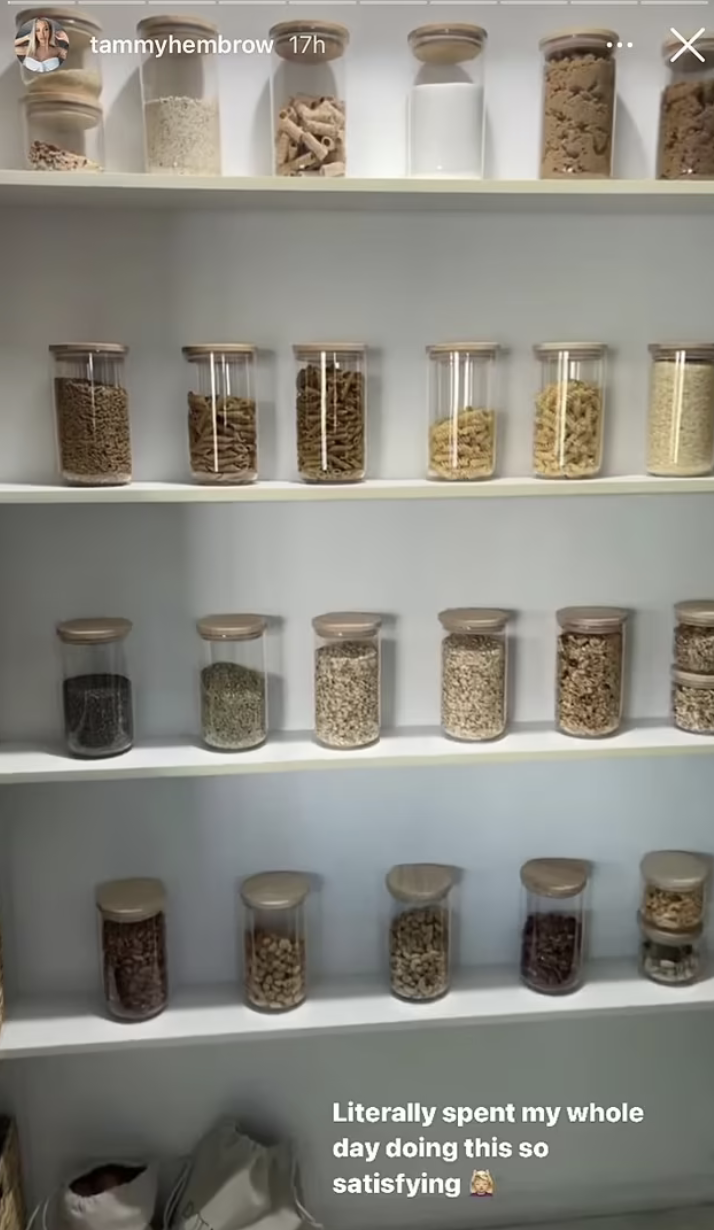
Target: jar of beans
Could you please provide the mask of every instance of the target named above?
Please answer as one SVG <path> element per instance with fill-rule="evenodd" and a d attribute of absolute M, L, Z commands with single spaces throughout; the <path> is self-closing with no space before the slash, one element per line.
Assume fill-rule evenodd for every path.
<path fill-rule="evenodd" d="M 321 483 L 353 482 L 363 480 L 366 473 L 366 347 L 361 344 L 338 344 L 316 343 L 293 347 L 297 366 L 296 381 L 297 455 L 299 476 L 306 482 Z"/>
<path fill-rule="evenodd" d="M 540 174 L 543 179 L 571 178 L 602 179 L 612 176 L 616 98 L 616 48 L 622 45 L 616 32 L 601 29 L 582 29 L 558 32 L 542 39 L 539 45 L 544 57 L 544 83 L 541 158 Z"/>
<path fill-rule="evenodd" d="M 675 668 L 682 671 L 714 676 L 714 600 L 689 600 L 675 604 L 674 663 Z"/>
<path fill-rule="evenodd" d="M 533 444 L 533 467 L 535 475 L 543 478 L 584 479 L 597 477 L 602 467 L 606 389 L 605 384 L 606 346 L 599 343 L 545 343 L 534 347 L 540 366 L 540 388 L 536 398 Z"/>
<path fill-rule="evenodd" d="M 442 640 L 441 699 L 441 723 L 443 732 L 451 738 L 467 741 L 480 741 L 498 738 L 505 733 L 507 722 L 507 628 L 509 613 L 505 611 L 474 608 L 456 608 L 440 612 L 439 619 L 447 634 Z"/>
<path fill-rule="evenodd" d="M 54 394 L 60 467 L 63 478 L 69 485 L 84 486 L 126 485 L 132 481 L 132 460 L 129 401 L 124 374 L 124 362 L 128 347 L 120 344 L 94 343 L 52 345 L 49 349 L 54 358 Z"/>
<path fill-rule="evenodd" d="M 59 624 L 57 630 L 63 653 L 63 708 L 66 744 L 72 756 L 88 759 L 113 756 L 127 751 L 133 746 L 134 728 L 132 686 L 125 659 L 125 641 L 132 627 L 131 622 L 123 618 L 71 619 Z"/>
<path fill-rule="evenodd" d="M 230 344 L 206 344 L 184 347 L 183 352 L 191 367 L 190 386 L 188 394 L 188 428 L 190 465 L 193 478 L 201 483 L 235 485 L 253 482 L 258 474 L 257 414 L 255 384 L 256 348 L 249 344 L 234 343 Z"/>
<path fill-rule="evenodd" d="M 273 71 L 271 75 L 271 100 L 274 173 L 279 176 L 336 178 L 345 177 L 347 164 L 345 88 L 345 64 L 350 35 L 345 26 L 322 20 L 294 20 L 274 25 L 269 34 L 273 51 Z"/>
<path fill-rule="evenodd" d="M 521 868 L 521 881 L 525 891 L 524 919 L 521 937 L 520 975 L 523 982 L 532 990 L 548 994 L 560 994 L 574 991 L 582 985 L 584 969 L 585 902 L 590 870 L 587 862 L 560 858 L 538 858 L 527 861 Z"/>
<path fill-rule="evenodd" d="M 622 609 L 609 607 L 573 607 L 559 610 L 556 615 L 559 629 L 557 648 L 556 713 L 557 728 L 563 733 L 572 736 L 597 738 L 612 735 L 618 731 L 622 722 L 624 687 L 625 629 L 628 613 Z"/>
<path fill-rule="evenodd" d="M 310 891 L 310 879 L 306 874 L 282 871 L 261 873 L 244 880 L 240 890 L 244 908 L 244 991 L 249 1007 L 266 1011 L 287 1011 L 300 1005 L 306 999 L 306 944 L 305 903 Z"/>
<path fill-rule="evenodd" d="M 205 647 L 207 660 L 200 674 L 201 712 L 201 729 L 204 742 L 211 748 L 229 751 L 246 750 L 260 746 L 267 739 L 267 677 L 265 661 L 265 635 L 267 620 L 260 614 L 209 616 L 198 621 L 197 628 Z"/>
<path fill-rule="evenodd" d="M 385 880 L 392 899 L 392 914 L 389 933 L 389 966 L 391 992 L 402 1000 L 426 1002 L 440 998 L 448 992 L 450 984 L 450 925 L 451 913 L 450 896 L 455 880 L 455 871 L 449 867 L 432 864 L 403 864 L 392 867 Z"/>
<path fill-rule="evenodd" d="M 158 1015 L 167 1007 L 168 990 L 166 924 L 166 896 L 163 884 L 157 879 L 138 878 L 106 882 L 96 889 L 96 902 L 99 915 L 104 994 L 107 1008 L 112 1016 L 125 1021 L 143 1021 Z"/>
<path fill-rule="evenodd" d="M 492 343 L 452 343 L 429 346 L 429 396 L 430 418 L 428 450 L 428 477 L 435 480 L 460 481 L 487 479 L 495 474 L 497 451 L 497 417 L 500 347 Z"/>
<path fill-rule="evenodd" d="M 679 729 L 688 733 L 708 735 L 714 735 L 714 675 L 705 675 L 674 669 L 672 673 L 672 723 Z"/>
<path fill-rule="evenodd" d="M 641 934 L 639 960 L 640 971 L 643 976 L 661 985 L 674 986 L 692 985 L 702 977 L 705 964 L 705 947 L 702 927 L 697 928 L 690 933 L 676 934 L 647 925 L 640 919 Z"/>
<path fill-rule="evenodd" d="M 381 618 L 375 614 L 345 613 L 327 613 L 314 619 L 313 626 L 316 636 L 314 692 L 316 740 L 324 746 L 336 749 L 356 749 L 376 743 L 380 736 L 381 714 L 381 665 L 380 638 Z"/>
<path fill-rule="evenodd" d="M 667 932 L 690 933 L 704 925 L 707 907 L 711 869 L 710 859 L 695 853 L 679 851 L 657 851 L 648 853 L 641 861 L 641 874 L 643 882 L 641 916 L 644 924 Z"/>
<path fill-rule="evenodd" d="M 647 472 L 653 475 L 683 477 L 705 476 L 711 473 L 714 460 L 714 345 L 710 343 L 689 344 L 675 343 L 652 343 L 649 349 L 652 356 L 647 431 Z"/>

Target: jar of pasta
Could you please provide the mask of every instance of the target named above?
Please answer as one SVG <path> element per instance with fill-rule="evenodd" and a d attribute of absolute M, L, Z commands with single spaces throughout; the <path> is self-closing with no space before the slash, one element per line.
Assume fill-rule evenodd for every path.
<path fill-rule="evenodd" d="M 605 403 L 605 365 L 607 346 L 597 343 L 543 343 L 534 348 L 540 364 L 540 389 L 536 399 L 533 450 L 533 467 L 536 476 L 546 478 L 583 479 L 596 477 L 602 468 Z"/>
<path fill-rule="evenodd" d="M 317 483 L 343 483 L 363 480 L 366 473 L 366 347 L 362 344 L 344 344 L 313 343 L 294 346 L 296 373 L 296 401 L 298 472 L 303 481 Z"/>
<path fill-rule="evenodd" d="M 252 344 L 234 343 L 192 345 L 183 348 L 183 353 L 190 366 L 188 401 L 188 430 L 191 473 L 196 481 L 208 484 L 239 485 L 255 481 L 258 474 L 258 448 L 255 380 L 256 348 Z"/>
<path fill-rule="evenodd" d="M 428 478 L 451 481 L 489 479 L 495 474 L 497 453 L 497 427 L 498 383 L 501 349 L 495 343 L 442 343 L 428 347 L 429 365 L 429 401 L 430 417 L 428 451 Z"/>
<path fill-rule="evenodd" d="M 345 54 L 351 36 L 344 26 L 321 20 L 296 20 L 280 23 L 270 30 L 273 53 L 273 72 L 271 76 L 271 99 L 274 172 L 278 176 L 335 178 L 345 176 L 347 167 L 345 65 Z"/>

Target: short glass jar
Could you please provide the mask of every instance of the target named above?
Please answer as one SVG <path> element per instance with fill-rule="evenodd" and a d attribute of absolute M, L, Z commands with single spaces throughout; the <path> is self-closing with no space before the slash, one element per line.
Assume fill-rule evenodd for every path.
<path fill-rule="evenodd" d="M 296 374 L 297 460 L 299 477 L 304 481 L 314 483 L 336 483 L 362 481 L 366 473 L 366 347 L 362 344 L 339 344 L 315 343 L 295 346 Z"/>
<path fill-rule="evenodd" d="M 267 739 L 267 675 L 265 657 L 265 635 L 267 620 L 262 615 L 248 614 L 211 615 L 198 621 L 197 629 L 205 645 L 207 662 L 200 674 L 201 710 L 201 732 L 204 741 L 210 748 L 234 752 L 256 748 Z"/>
<path fill-rule="evenodd" d="M 166 925 L 166 893 L 161 880 L 140 878 L 111 881 L 99 885 L 96 891 L 96 903 L 99 916 L 103 990 L 107 1009 L 112 1016 L 120 1020 L 137 1022 L 151 1019 L 164 1011 L 168 1002 L 168 971 Z"/>
<path fill-rule="evenodd" d="M 597 477 L 602 467 L 604 429 L 606 364 L 607 346 L 595 343 L 545 343 L 535 347 L 534 352 L 540 363 L 540 390 L 536 399 L 533 447 L 533 468 L 536 476 L 546 478 L 581 479 Z"/>
<path fill-rule="evenodd" d="M 641 919 L 646 926 L 672 933 L 689 934 L 704 926 L 708 905 L 711 865 L 708 858 L 694 853 L 682 851 L 654 851 L 645 855 L 641 862 L 642 892 Z"/>
<path fill-rule="evenodd" d="M 132 628 L 131 622 L 123 618 L 71 619 L 57 625 L 57 634 L 62 645 L 63 661 L 63 709 L 66 744 L 71 755 L 84 759 L 110 757 L 128 751 L 133 745 L 134 727 L 132 686 L 126 664 L 125 641 Z"/>
<path fill-rule="evenodd" d="M 583 982 L 585 950 L 586 893 L 590 872 L 589 864 L 578 860 L 541 858 L 529 860 L 522 866 L 520 876 L 525 892 L 524 918 L 521 938 L 520 974 L 522 982 L 532 990 L 547 994 L 562 994 L 577 990 Z"/>
<path fill-rule="evenodd" d="M 483 179 L 485 142 L 485 93 L 484 70 L 487 32 L 479 26 L 457 23 L 426 25 L 412 31 L 408 37 L 410 49 L 421 66 L 408 98 L 408 175 L 412 177 Z"/>
<path fill-rule="evenodd" d="M 600 738 L 615 734 L 621 726 L 623 713 L 625 646 L 625 630 L 628 612 L 619 608 L 607 607 L 572 607 L 559 610 L 556 617 L 560 629 L 557 642 L 556 723 L 558 731 L 570 736 Z"/>
<path fill-rule="evenodd" d="M 26 56 L 21 64 L 22 80 L 28 91 L 33 93 L 60 88 L 73 94 L 96 100 L 102 93 L 101 55 L 95 48 L 97 39 L 101 37 L 102 27 L 96 19 L 77 9 L 70 8 L 50 7 L 24 9 L 16 14 L 15 48 L 20 51 L 29 45 L 33 24 L 42 21 L 49 24 L 51 36 L 63 32 L 66 36 L 66 55 L 60 66 L 60 70 L 33 71 L 25 62 Z M 53 76 L 54 71 L 59 75 Z"/>
<path fill-rule="evenodd" d="M 265 872 L 243 880 L 240 892 L 244 907 L 244 991 L 247 1003 L 252 1008 L 269 1012 L 292 1010 L 305 1001 L 307 991 L 305 902 L 310 891 L 310 881 L 307 875 L 296 872 Z"/>
<path fill-rule="evenodd" d="M 703 974 L 705 965 L 705 945 L 702 927 L 688 934 L 677 935 L 646 925 L 640 917 L 640 931 L 639 968 L 642 975 L 652 981 L 665 986 L 686 986 L 699 981 Z"/>
<path fill-rule="evenodd" d="M 676 604 L 674 608 L 675 616 L 675 625 L 673 655 L 675 669 L 696 674 L 714 676 L 714 600 L 688 600 Z"/>
<path fill-rule="evenodd" d="M 358 613 L 330 613 L 313 618 L 315 645 L 315 675 L 314 680 L 315 736 L 318 742 L 328 748 L 347 750 L 369 746 L 379 741 L 381 721 L 381 655 L 380 638 L 381 618 L 377 615 Z"/>
<path fill-rule="evenodd" d="M 714 179 L 714 50 L 714 33 L 703 33 L 703 37 L 693 40 L 694 50 L 685 50 L 681 37 L 665 41 L 661 53 L 669 72 L 669 81 L 661 94 L 657 170 L 658 179 L 667 180 Z"/>
<path fill-rule="evenodd" d="M 27 167 L 32 170 L 52 172 L 101 172 L 104 166 L 104 145 L 103 112 L 100 104 L 91 99 L 47 88 L 43 90 L 28 92 L 22 100 L 25 120 L 25 142 Z"/>
<path fill-rule="evenodd" d="M 121 486 L 132 482 L 132 458 L 129 399 L 125 381 L 124 361 L 129 348 L 121 344 L 101 343 L 55 344 L 49 347 L 54 363 L 54 396 L 59 464 L 63 479 L 73 486 Z"/>
<path fill-rule="evenodd" d="M 541 40 L 539 45 L 544 57 L 544 86 L 540 175 L 541 179 L 578 178 L 604 179 L 612 176 L 616 106 L 616 48 L 620 40 L 615 32 L 599 29 L 583 29 L 556 33 Z"/>
<path fill-rule="evenodd" d="M 401 864 L 393 867 L 386 877 L 386 885 L 392 899 L 392 914 L 389 932 L 389 974 L 391 993 L 402 1000 L 427 1002 L 440 998 L 448 992 L 450 985 L 451 892 L 455 881 L 454 869 L 434 864 Z"/>
<path fill-rule="evenodd" d="M 652 356 L 647 441 L 647 472 L 653 475 L 690 477 L 710 474 L 714 463 L 714 344 L 654 343 L 649 348 Z"/>
<path fill-rule="evenodd" d="M 218 27 L 200 17 L 156 15 L 144 18 L 137 24 L 137 35 L 144 43 L 141 72 L 145 149 L 145 170 L 150 173 L 204 176 L 219 176 L 221 172 L 221 145 L 217 59 Z"/>
<path fill-rule="evenodd" d="M 277 24 L 269 32 L 273 48 L 273 70 L 271 76 L 271 112 L 274 173 L 279 176 L 296 177 L 345 177 L 347 168 L 345 54 L 350 38 L 349 32 L 344 26 L 320 20 L 297 20 Z"/>
<path fill-rule="evenodd" d="M 498 738 L 505 733 L 507 725 L 507 682 L 508 650 L 507 626 L 510 616 L 508 611 L 479 608 L 455 608 L 440 612 L 439 619 L 447 634 L 442 640 L 441 659 L 441 726 L 445 735 L 463 741 L 484 741 Z"/>
<path fill-rule="evenodd" d="M 673 725 L 686 733 L 708 735 L 714 735 L 714 676 L 679 670 L 675 668 L 672 672 L 672 694 L 671 699 Z"/>
<path fill-rule="evenodd" d="M 427 347 L 429 376 L 429 403 L 428 478 L 437 480 L 468 481 L 491 478 L 495 474 L 497 454 L 497 416 L 501 347 L 492 343 L 450 343 Z"/>
<path fill-rule="evenodd" d="M 203 344 L 183 347 L 183 354 L 191 366 L 188 425 L 190 465 L 193 478 L 201 483 L 239 485 L 255 481 L 258 475 L 257 411 L 255 385 L 256 347 L 249 344 L 233 343 L 229 344 Z"/>

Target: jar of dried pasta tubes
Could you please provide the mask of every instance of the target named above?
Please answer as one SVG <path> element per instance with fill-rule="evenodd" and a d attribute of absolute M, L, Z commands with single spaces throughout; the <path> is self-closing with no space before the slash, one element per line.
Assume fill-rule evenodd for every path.
<path fill-rule="evenodd" d="M 298 20 L 278 24 L 270 30 L 273 52 L 273 71 L 271 79 L 271 99 L 274 171 L 278 176 L 336 178 L 345 176 L 347 165 L 345 90 L 345 54 L 349 41 L 349 32 L 344 26 L 320 20 Z"/>
<path fill-rule="evenodd" d="M 672 933 L 690 933 L 705 925 L 711 870 L 709 859 L 696 853 L 681 851 L 654 851 L 645 855 L 641 862 L 642 892 L 641 918 L 644 925 Z"/>
<path fill-rule="evenodd" d="M 628 613 L 622 609 L 609 607 L 570 607 L 557 611 L 559 630 L 557 649 L 556 716 L 557 728 L 564 734 L 581 737 L 599 738 L 617 733 L 622 721 L 624 685 L 625 630 Z"/>
<path fill-rule="evenodd" d="M 558 858 L 537 858 L 528 861 L 521 867 L 521 882 L 525 890 L 524 915 L 521 937 L 520 972 L 522 981 L 532 990 L 547 994 L 562 994 L 577 990 L 583 982 L 585 946 L 585 902 L 590 870 L 588 863 L 577 860 Z"/>
<path fill-rule="evenodd" d="M 166 1008 L 168 999 L 167 947 L 166 938 L 166 893 L 161 881 L 153 879 L 127 879 L 103 883 L 97 888 L 96 897 L 100 928 L 104 995 L 107 1007 L 112 1016 L 125 1021 L 143 1021 L 158 1015 Z"/>
<path fill-rule="evenodd" d="M 191 371 L 188 398 L 188 431 L 191 474 L 199 482 L 209 484 L 239 485 L 255 481 L 258 475 L 258 446 L 255 380 L 256 348 L 249 343 L 187 345 L 182 349 Z"/>
<path fill-rule="evenodd" d="M 310 880 L 304 873 L 282 871 L 261 873 L 244 880 L 240 889 L 244 910 L 244 989 L 247 1003 L 252 1008 L 269 1012 L 290 1010 L 300 1005 L 306 997 L 306 943 L 305 902 L 310 891 Z"/>
<path fill-rule="evenodd" d="M 381 665 L 380 638 L 381 618 L 375 615 L 346 612 L 337 612 L 316 617 L 313 621 L 316 642 L 315 649 L 314 701 L 315 707 L 315 738 L 324 746 L 336 749 L 356 749 L 376 743 L 380 736 L 381 712 Z"/>
<path fill-rule="evenodd" d="M 607 347 L 598 343 L 544 343 L 533 348 L 540 365 L 540 389 L 536 397 L 533 448 L 533 468 L 536 476 L 546 478 L 581 479 L 596 477 L 602 468 L 605 403 L 605 364 Z"/>
<path fill-rule="evenodd" d="M 505 611 L 476 608 L 456 608 L 440 612 L 439 619 L 447 634 L 442 638 L 441 705 L 441 723 L 443 732 L 450 737 L 465 741 L 483 741 L 497 738 L 505 733 L 507 721 L 507 628 L 509 613 Z"/>
<path fill-rule="evenodd" d="M 364 480 L 366 472 L 366 347 L 362 344 L 340 344 L 314 343 L 295 346 L 296 376 L 297 456 L 299 476 L 306 482 L 323 483 L 354 482 Z"/>
<path fill-rule="evenodd" d="M 402 864 L 392 868 L 386 878 L 386 885 L 392 899 L 392 914 L 389 933 L 389 963 L 391 992 L 402 1000 L 426 1002 L 440 998 L 448 992 L 450 984 L 451 891 L 455 880 L 453 868 L 434 864 Z"/>
<path fill-rule="evenodd" d="M 132 481 L 132 451 L 129 401 L 125 373 L 126 346 L 118 343 L 64 343 L 49 346 L 54 365 L 54 395 L 59 461 L 62 476 L 68 484 L 79 486 L 119 486 Z"/>
<path fill-rule="evenodd" d="M 141 80 L 144 126 L 145 168 L 148 173 L 205 176 L 221 175 L 221 144 L 217 56 L 216 51 L 219 35 L 217 26 L 201 17 L 189 15 L 172 16 L 157 14 L 140 19 L 136 33 L 142 46 Z"/>
<path fill-rule="evenodd" d="M 428 347 L 430 422 L 428 448 L 428 478 L 453 481 L 487 479 L 495 474 L 497 453 L 497 414 L 500 347 L 492 343 L 448 343 Z"/>

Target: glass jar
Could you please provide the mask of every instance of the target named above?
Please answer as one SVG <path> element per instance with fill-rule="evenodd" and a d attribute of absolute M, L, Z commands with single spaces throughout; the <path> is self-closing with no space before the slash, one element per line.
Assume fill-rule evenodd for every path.
<path fill-rule="evenodd" d="M 200 681 L 201 701 L 201 728 L 203 741 L 211 748 L 230 751 L 246 750 L 260 746 L 267 739 L 267 676 L 265 658 L 265 635 L 267 620 L 261 615 L 250 614 L 230 615 L 209 616 L 198 621 L 197 629 L 206 646 L 207 663 L 201 671 Z"/>
<path fill-rule="evenodd" d="M 408 175 L 412 177 L 484 178 L 485 126 L 484 53 L 488 34 L 479 26 L 464 24 L 431 24 L 414 29 L 408 36 L 410 49 L 421 66 L 408 100 Z"/>
<path fill-rule="evenodd" d="M 640 974 L 661 985 L 674 986 L 690 985 L 698 981 L 704 972 L 705 958 L 705 946 L 702 927 L 688 934 L 677 935 L 646 925 L 640 917 L 641 937 L 639 955 Z"/>
<path fill-rule="evenodd" d="M 684 851 L 653 851 L 643 857 L 640 867 L 643 888 L 641 918 L 645 925 L 671 933 L 688 934 L 704 926 L 707 911 L 711 865 L 707 857 Z"/>
<path fill-rule="evenodd" d="M 583 983 L 585 943 L 585 901 L 590 869 L 588 864 L 579 860 L 539 858 L 530 860 L 522 866 L 520 876 L 525 892 L 525 906 L 521 942 L 520 975 L 524 984 L 535 991 L 547 994 L 562 994 L 577 990 Z"/>
<path fill-rule="evenodd" d="M 393 867 L 386 877 L 386 886 L 392 898 L 392 914 L 389 933 L 389 968 L 391 993 L 402 1000 L 423 1002 L 439 999 L 448 992 L 450 984 L 450 932 L 451 910 L 450 895 L 455 879 L 453 869 L 435 864 L 401 864 Z"/>
<path fill-rule="evenodd" d="M 28 92 L 22 101 L 24 106 L 26 159 L 28 168 L 33 170 L 55 172 L 100 172 L 104 166 L 104 145 L 103 114 L 101 105 L 83 97 L 46 88 L 38 91 Z"/>
<path fill-rule="evenodd" d="M 664 180 L 701 179 L 714 179 L 714 124 L 711 119 L 714 112 L 714 34 L 702 32 L 705 37 L 692 39 L 692 49 L 686 49 L 681 38 L 665 41 L 661 53 L 669 71 L 669 81 L 661 94 L 657 168 L 657 177 Z"/>
<path fill-rule="evenodd" d="M 602 467 L 605 400 L 605 361 L 608 347 L 600 344 L 576 343 L 546 343 L 535 347 L 534 352 L 540 363 L 540 390 L 536 400 L 533 451 L 533 467 L 536 476 L 547 478 L 580 479 L 597 477 Z"/>
<path fill-rule="evenodd" d="M 429 366 L 429 406 L 430 412 L 428 474 L 430 479 L 467 481 L 492 478 L 496 469 L 498 385 L 500 346 L 490 343 L 453 343 L 427 347 Z"/>
<path fill-rule="evenodd" d="M 349 32 L 344 26 L 324 21 L 297 20 L 277 24 L 271 29 L 269 36 L 273 44 L 273 71 L 271 77 L 271 108 L 274 173 L 280 176 L 345 177 L 347 165 L 345 90 L 345 53 L 350 39 Z"/>
<path fill-rule="evenodd" d="M 689 600 L 675 604 L 674 663 L 675 668 L 681 671 L 714 676 L 714 600 Z"/>
<path fill-rule="evenodd" d="M 648 418 L 647 470 L 650 474 L 668 476 L 702 476 L 711 473 L 714 457 L 714 345 L 708 343 L 696 345 L 655 343 L 650 346 L 652 361 Z"/>
<path fill-rule="evenodd" d="M 507 724 L 507 628 L 509 613 L 505 611 L 473 608 L 459 608 L 442 611 L 438 617 L 447 634 L 442 640 L 441 703 L 441 722 L 443 733 L 452 738 L 464 741 L 483 741 L 497 738 L 505 733 Z"/>
<path fill-rule="evenodd" d="M 112 881 L 101 884 L 96 891 L 96 903 L 99 915 L 103 989 L 107 1008 L 113 1017 L 126 1021 L 143 1021 L 155 1017 L 166 1008 L 168 1001 L 168 981 L 166 927 L 166 896 L 163 884 L 160 880 L 139 878 Z"/>
<path fill-rule="evenodd" d="M 134 732 L 132 687 L 125 660 L 125 640 L 132 628 L 131 622 L 122 618 L 71 619 L 59 624 L 56 629 L 63 651 L 63 707 L 66 744 L 71 755 L 84 759 L 108 757 L 128 751 L 133 746 Z"/>
<path fill-rule="evenodd" d="M 141 68 L 146 170 L 151 173 L 169 173 L 202 176 L 217 176 L 221 174 L 221 147 L 217 61 L 218 27 L 200 17 L 158 16 L 143 18 L 137 25 L 137 35 L 145 44 Z"/>
<path fill-rule="evenodd" d="M 336 483 L 362 481 L 366 473 L 366 347 L 362 344 L 339 344 L 316 343 L 294 346 L 294 353 L 297 366 L 296 384 L 297 447 L 299 476 L 306 482 Z"/>
<path fill-rule="evenodd" d="M 267 1011 L 285 1011 L 298 1007 L 306 999 L 306 933 L 304 904 L 310 890 L 309 876 L 295 872 L 268 872 L 248 877 L 241 886 L 241 895 L 244 906 L 244 989 L 247 1002 L 251 1008 Z"/>
<path fill-rule="evenodd" d="M 558 731 L 571 736 L 599 738 L 617 733 L 622 722 L 624 687 L 625 630 L 628 613 L 618 608 L 606 607 L 597 608 L 574 607 L 558 610 L 557 621 L 560 629 L 557 647 L 556 719 Z"/>
<path fill-rule="evenodd" d="M 324 746 L 336 749 L 353 749 L 372 745 L 379 740 L 381 720 L 381 667 L 380 638 L 381 618 L 377 615 L 353 613 L 329 613 L 312 619 L 316 636 L 314 692 L 316 740 Z"/>
<path fill-rule="evenodd" d="M 70 8 L 26 8 L 16 14 L 16 51 L 23 52 L 29 45 L 34 23 L 43 21 L 49 24 L 51 36 L 63 33 L 67 38 L 62 41 L 67 52 L 56 77 L 52 71 L 32 71 L 23 60 L 21 64 L 22 80 L 28 91 L 33 93 L 61 89 L 90 100 L 98 99 L 102 91 L 101 55 L 96 49 L 96 39 L 101 38 L 102 26 L 96 19 L 81 11 Z"/>
<path fill-rule="evenodd" d="M 188 419 L 190 465 L 193 478 L 202 483 L 236 485 L 253 482 L 258 474 L 257 410 L 255 396 L 256 347 L 251 344 L 205 344 L 183 347 L 183 354 L 191 365 L 190 389 L 188 395 L 189 414 Z"/>
<path fill-rule="evenodd" d="M 120 344 L 100 343 L 55 344 L 49 348 L 54 360 L 54 397 L 60 470 L 65 482 L 78 486 L 120 486 L 132 482 L 132 455 L 128 391 L 125 386 L 124 360 L 129 348 Z"/>
<path fill-rule="evenodd" d="M 705 675 L 674 669 L 672 673 L 672 719 L 675 727 L 688 733 L 710 735 L 714 734 L 714 675 Z"/>
<path fill-rule="evenodd" d="M 620 38 L 615 32 L 598 29 L 583 29 L 557 33 L 541 40 L 539 45 L 544 57 L 544 86 L 540 175 L 541 179 L 574 178 L 609 178 L 612 174 L 616 94 L 616 48 Z"/>

